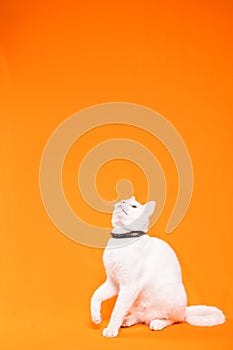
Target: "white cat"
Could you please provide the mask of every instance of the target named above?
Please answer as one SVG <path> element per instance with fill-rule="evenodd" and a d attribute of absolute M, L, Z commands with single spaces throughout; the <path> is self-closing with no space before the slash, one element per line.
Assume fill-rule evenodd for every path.
<path fill-rule="evenodd" d="M 94 293 L 91 300 L 91 313 L 93 322 L 97 324 L 101 322 L 101 303 L 117 294 L 118 296 L 108 327 L 103 330 L 103 335 L 107 337 L 116 337 L 121 326 L 125 327 L 140 323 L 146 324 L 153 330 L 160 330 L 174 323 L 185 321 L 193 325 L 202 326 L 214 326 L 225 322 L 225 317 L 221 310 L 210 306 L 187 306 L 187 296 L 182 282 L 181 269 L 176 254 L 168 244 L 157 238 L 151 237 L 146 234 L 149 223 L 149 217 L 153 214 L 155 207 L 155 202 L 150 202 L 142 205 L 134 197 L 116 204 L 113 212 L 112 221 L 114 229 L 112 233 L 113 238 L 109 240 L 103 256 L 107 279 Z"/>

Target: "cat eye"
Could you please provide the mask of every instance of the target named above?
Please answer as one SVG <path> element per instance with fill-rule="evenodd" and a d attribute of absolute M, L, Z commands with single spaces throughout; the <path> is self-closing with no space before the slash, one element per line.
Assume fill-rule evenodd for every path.
<path fill-rule="evenodd" d="M 137 208 L 137 206 L 135 205 L 131 205 L 132 208 Z"/>

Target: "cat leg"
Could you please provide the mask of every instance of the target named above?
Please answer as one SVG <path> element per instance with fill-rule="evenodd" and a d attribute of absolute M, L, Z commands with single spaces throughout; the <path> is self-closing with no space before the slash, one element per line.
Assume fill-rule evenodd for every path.
<path fill-rule="evenodd" d="M 150 329 L 157 331 L 162 329 L 175 323 L 182 322 L 184 321 L 185 310 L 185 306 L 181 305 L 175 305 L 174 307 L 172 304 L 168 310 L 160 310 L 160 312 L 158 312 L 156 316 L 154 314 L 153 318 L 149 324 Z"/>
<path fill-rule="evenodd" d="M 173 324 L 174 322 L 175 321 L 164 319 L 155 319 L 151 321 L 149 326 L 151 330 L 152 330 L 156 331 L 161 330 L 166 327 Z"/>
<path fill-rule="evenodd" d="M 117 300 L 112 313 L 110 321 L 108 325 L 108 327 L 103 330 L 103 335 L 107 337 L 116 337 L 125 317 L 129 311 L 130 308 L 134 302 L 138 294 L 137 290 L 132 290 L 128 287 L 122 287 L 119 292 Z"/>
<path fill-rule="evenodd" d="M 158 330 L 162 330 L 162 329 L 175 323 L 182 322 L 184 321 L 184 317 L 186 308 L 184 305 L 171 305 L 169 309 L 167 304 L 166 308 L 167 306 L 168 310 L 160 310 L 160 315 L 158 312 L 157 314 L 151 321 L 149 325 L 150 329 L 157 331 Z"/>
<path fill-rule="evenodd" d="M 109 280 L 111 279 L 107 279 L 105 283 L 100 286 L 94 293 L 91 299 L 91 313 L 92 321 L 97 324 L 101 323 L 102 319 L 101 314 L 101 306 L 102 302 L 116 295 L 118 291 L 117 290 L 116 286 Z"/>
<path fill-rule="evenodd" d="M 133 315 L 128 315 L 128 316 L 124 318 L 122 325 L 122 327 L 129 327 L 135 325 L 135 324 L 139 323 L 138 318 L 137 318 Z"/>

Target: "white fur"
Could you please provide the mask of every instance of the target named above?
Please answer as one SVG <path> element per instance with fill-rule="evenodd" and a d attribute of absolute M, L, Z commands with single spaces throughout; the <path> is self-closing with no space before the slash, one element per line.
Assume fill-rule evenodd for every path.
<path fill-rule="evenodd" d="M 121 326 L 126 327 L 139 323 L 143 323 L 149 326 L 153 330 L 160 330 L 176 322 L 180 322 L 185 321 L 191 324 L 201 326 L 211 326 L 224 323 L 225 317 L 221 310 L 214 307 L 202 306 L 191 306 L 187 307 L 187 299 L 185 290 L 182 282 L 181 269 L 175 253 L 167 243 L 157 238 L 152 238 L 146 234 L 137 238 L 124 238 L 110 239 L 104 252 L 103 259 L 107 276 L 106 282 L 98 288 L 93 295 L 91 301 L 91 313 L 93 322 L 97 324 L 101 322 L 101 303 L 106 300 L 118 294 L 118 296 L 108 327 L 104 329 L 103 335 L 107 337 L 116 337 Z M 155 202 L 150 202 L 144 205 L 139 204 L 134 197 L 116 204 L 113 212 L 112 223 L 114 227 L 113 233 L 125 233 L 134 230 L 141 230 L 145 232 L 148 230 L 149 218 L 153 213 L 155 206 Z"/>

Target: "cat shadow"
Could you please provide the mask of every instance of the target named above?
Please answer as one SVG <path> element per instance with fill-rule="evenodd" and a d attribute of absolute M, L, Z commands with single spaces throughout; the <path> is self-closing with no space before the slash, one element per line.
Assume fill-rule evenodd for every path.
<path fill-rule="evenodd" d="M 123 338 L 148 338 L 156 337 L 162 341 L 169 341 L 190 343 L 190 342 L 198 344 L 201 342 L 206 342 L 209 338 L 212 341 L 221 339 L 226 330 L 223 328 L 228 328 L 226 323 L 224 324 L 213 327 L 196 327 L 188 324 L 184 322 L 185 323 L 176 323 L 170 326 L 158 331 L 154 331 L 150 329 L 147 325 L 143 324 L 138 324 L 128 327 L 121 327 L 119 336 Z"/>

